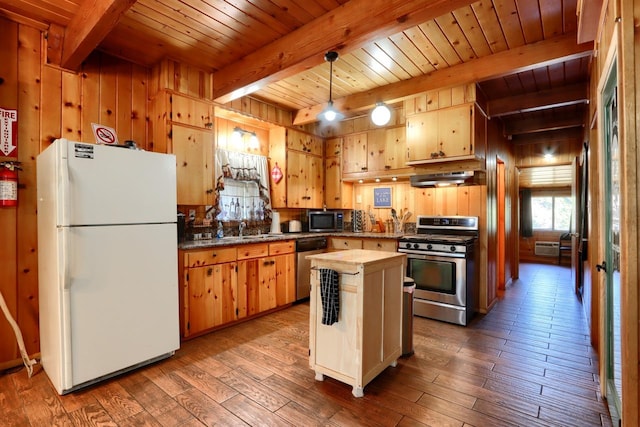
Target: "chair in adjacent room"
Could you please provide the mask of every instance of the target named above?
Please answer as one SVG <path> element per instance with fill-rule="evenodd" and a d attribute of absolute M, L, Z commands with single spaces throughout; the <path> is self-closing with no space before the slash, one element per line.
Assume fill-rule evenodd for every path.
<path fill-rule="evenodd" d="M 569 263 L 571 259 L 572 245 L 572 238 L 571 233 L 563 233 L 559 238 L 558 262 L 558 265 L 561 265 L 563 257 L 569 257 Z"/>

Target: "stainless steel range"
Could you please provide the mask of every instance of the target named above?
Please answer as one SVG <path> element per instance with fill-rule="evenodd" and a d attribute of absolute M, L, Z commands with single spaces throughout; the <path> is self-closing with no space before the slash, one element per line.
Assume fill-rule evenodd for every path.
<path fill-rule="evenodd" d="M 407 275 L 415 280 L 416 286 L 414 304 L 414 314 L 420 316 L 463 325 L 467 325 L 475 313 L 478 302 L 476 268 L 478 233 L 478 217 L 454 216 L 449 217 L 433 216 L 417 216 L 416 234 L 400 237 L 398 251 L 407 254 Z"/>

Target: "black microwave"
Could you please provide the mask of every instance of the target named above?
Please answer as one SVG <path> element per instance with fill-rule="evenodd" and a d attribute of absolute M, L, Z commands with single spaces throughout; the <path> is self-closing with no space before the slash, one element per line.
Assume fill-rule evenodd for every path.
<path fill-rule="evenodd" d="M 343 231 L 343 213 L 335 211 L 312 211 L 308 213 L 309 232 L 339 232 Z"/>

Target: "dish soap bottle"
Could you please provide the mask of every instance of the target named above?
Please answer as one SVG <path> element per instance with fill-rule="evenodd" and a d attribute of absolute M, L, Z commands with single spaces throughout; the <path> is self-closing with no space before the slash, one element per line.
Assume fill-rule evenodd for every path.
<path fill-rule="evenodd" d="M 218 226 L 216 234 L 217 239 L 218 238 L 223 238 L 224 236 L 223 224 L 222 221 L 218 221 Z"/>

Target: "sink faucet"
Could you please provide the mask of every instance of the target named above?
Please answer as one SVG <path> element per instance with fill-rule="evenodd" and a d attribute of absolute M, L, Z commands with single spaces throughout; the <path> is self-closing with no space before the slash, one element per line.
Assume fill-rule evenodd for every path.
<path fill-rule="evenodd" d="M 242 237 L 243 235 L 243 231 L 246 227 L 246 223 L 243 221 L 239 223 L 239 236 Z"/>

